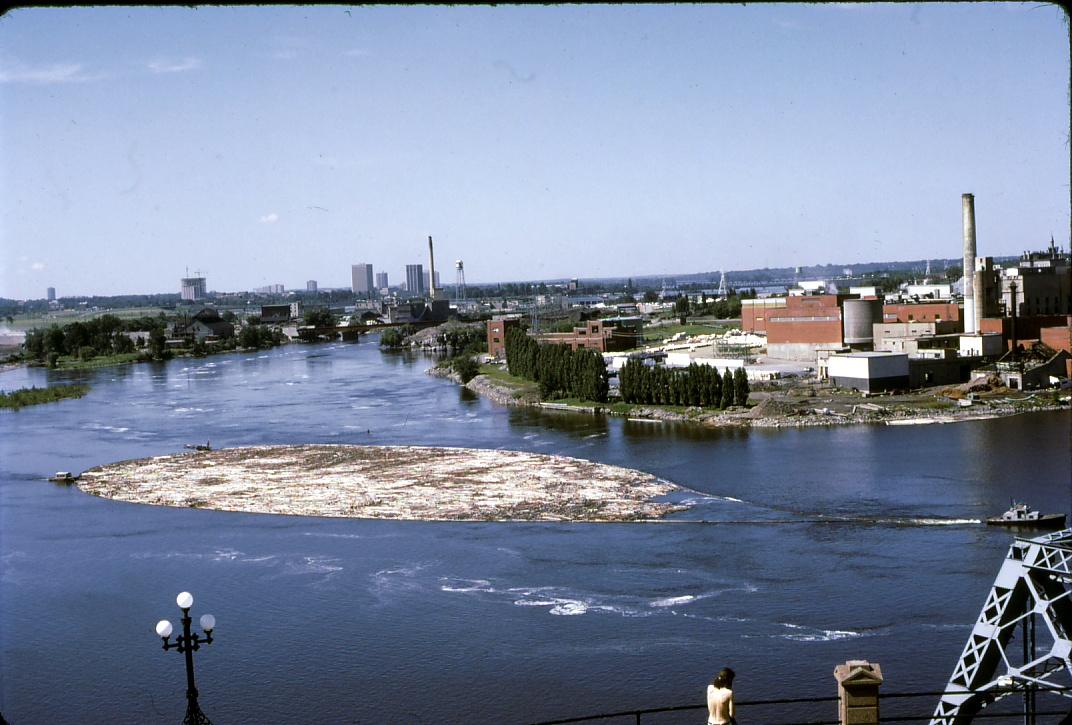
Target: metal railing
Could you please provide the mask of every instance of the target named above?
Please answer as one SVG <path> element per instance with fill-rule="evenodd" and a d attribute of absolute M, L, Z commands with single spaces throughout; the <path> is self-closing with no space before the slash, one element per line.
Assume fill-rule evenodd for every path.
<path fill-rule="evenodd" d="M 765 725 L 841 725 L 837 717 L 797 718 L 785 720 L 757 719 L 748 715 L 750 710 L 780 706 L 797 706 L 839 702 L 838 696 L 812 698 L 787 698 L 767 700 L 743 700 L 735 702 L 735 708 L 739 711 L 742 721 L 761 722 Z M 626 710 L 535 722 L 530 725 L 562 725 L 628 718 L 637 725 L 641 725 L 643 716 L 653 716 L 681 712 L 707 712 L 706 704 Z M 930 722 L 934 718 L 933 707 L 934 700 L 945 695 L 964 694 L 963 691 L 952 692 L 942 691 L 920 691 L 922 692 L 879 693 L 879 701 L 893 705 L 893 701 L 902 701 L 907 698 L 930 698 L 931 702 L 925 707 L 921 707 L 927 714 L 893 713 L 879 717 L 882 723 Z M 1030 723 L 1036 722 L 1034 718 L 1064 716 L 1072 723 L 1072 709 L 1058 710 L 1036 710 L 1027 716 L 1023 710 L 1004 712 L 980 712 L 972 716 L 973 720 L 994 721 L 1003 717 L 1005 722 Z M 1003 694 L 1011 697 L 1025 693 L 1024 688 L 1010 688 L 1004 691 L 991 690 L 991 694 Z M 1068 693 L 1072 687 L 1044 687 L 1035 689 L 1035 693 L 1045 692 Z M 1015 707 L 1014 701 L 1006 701 L 1006 707 Z"/>

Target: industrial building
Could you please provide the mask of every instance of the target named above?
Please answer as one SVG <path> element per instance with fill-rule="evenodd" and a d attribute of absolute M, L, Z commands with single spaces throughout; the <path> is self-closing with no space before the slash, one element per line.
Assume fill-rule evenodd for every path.
<path fill-rule="evenodd" d="M 505 358 L 505 341 L 507 332 L 511 329 L 519 328 L 521 324 L 521 320 L 520 316 L 515 316 L 511 317 L 498 317 L 488 321 L 487 326 L 487 351 L 489 355 L 495 358 Z"/>
<path fill-rule="evenodd" d="M 367 298 L 373 296 L 375 288 L 373 279 L 374 273 L 372 264 L 360 263 L 352 265 L 352 292 L 357 295 Z"/>
<path fill-rule="evenodd" d="M 900 353 L 878 352 L 858 352 L 854 353 L 831 355 L 826 361 L 827 375 L 834 387 L 852 390 L 869 394 L 908 389 L 910 384 L 908 355 Z"/>
<path fill-rule="evenodd" d="M 614 317 L 587 321 L 584 326 L 574 327 L 570 333 L 545 333 L 531 335 L 541 343 L 568 345 L 574 350 L 585 348 L 597 350 L 601 352 L 613 352 L 634 349 L 643 343 L 643 319 L 638 317 Z"/>
<path fill-rule="evenodd" d="M 643 320 L 639 317 L 617 317 L 601 319 L 589 320 L 581 326 L 574 327 L 571 332 L 555 333 L 528 333 L 542 344 L 569 345 L 572 350 L 583 349 L 592 349 L 603 353 L 630 350 L 640 346 L 643 341 Z M 487 326 L 488 353 L 494 357 L 501 357 L 505 355 L 505 339 L 508 330 L 520 326 L 520 317 L 500 317 L 488 321 Z"/>

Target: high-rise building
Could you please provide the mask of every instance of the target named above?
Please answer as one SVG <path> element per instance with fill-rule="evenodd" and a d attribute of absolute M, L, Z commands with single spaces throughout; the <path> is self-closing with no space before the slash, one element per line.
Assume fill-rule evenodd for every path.
<path fill-rule="evenodd" d="M 376 288 L 380 290 L 386 290 L 389 286 L 388 275 L 389 274 L 385 272 L 375 273 Z"/>
<path fill-rule="evenodd" d="M 412 297 L 425 295 L 423 264 L 410 264 L 406 266 L 406 287 L 408 295 Z"/>
<path fill-rule="evenodd" d="M 361 263 L 352 265 L 352 290 L 354 294 L 370 297 L 373 295 L 375 289 L 373 280 L 374 276 L 373 265 L 365 263 Z"/>
<path fill-rule="evenodd" d="M 47 301 L 51 302 L 56 300 L 56 291 L 54 287 L 47 287 Z"/>
<path fill-rule="evenodd" d="M 312 292 L 316 292 L 318 289 L 317 280 L 309 280 L 306 284 L 306 290 Z"/>
<path fill-rule="evenodd" d="M 181 278 L 181 299 L 191 301 L 195 301 L 203 299 L 207 296 L 206 287 L 206 280 L 203 276 L 193 278 Z"/>

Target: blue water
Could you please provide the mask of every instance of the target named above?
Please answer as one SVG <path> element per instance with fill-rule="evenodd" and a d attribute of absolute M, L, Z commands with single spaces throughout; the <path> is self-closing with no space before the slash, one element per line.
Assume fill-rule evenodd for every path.
<path fill-rule="evenodd" d="M 0 389 L 85 380 L 93 386 L 87 397 L 0 414 L 0 712 L 12 723 L 179 722 L 185 706 L 182 657 L 162 650 L 152 628 L 162 617 L 177 622 L 176 593 L 194 593 L 193 618 L 210 611 L 217 619 L 216 642 L 195 654 L 202 708 L 216 722 L 523 722 L 634 708 L 702 703 L 704 685 L 723 664 L 736 669 L 738 700 L 834 695 L 833 666 L 849 658 L 881 662 L 889 692 L 943 688 L 1010 542 L 1009 533 L 972 523 L 1004 509 L 1013 495 L 1049 512 L 1070 510 L 1069 416 L 1067 411 L 947 425 L 726 432 L 498 406 L 426 373 L 427 359 L 381 352 L 368 340 L 354 345 L 291 346 L 273 351 L 68 373 L 21 369 L 0 374 Z M 291 443 L 414 444 L 513 449 L 562 454 L 641 469 L 688 487 L 695 507 L 676 522 L 655 524 L 515 524 L 358 521 L 161 508 L 103 500 L 42 480 L 51 473 L 182 450 L 183 444 L 209 440 L 214 447 Z M 785 709 L 752 713 L 751 723 L 805 715 Z M 807 716 L 833 718 L 834 704 L 808 710 Z M 701 722 L 696 713 L 658 722 Z M 925 699 L 916 710 L 927 715 L 935 703 Z"/>

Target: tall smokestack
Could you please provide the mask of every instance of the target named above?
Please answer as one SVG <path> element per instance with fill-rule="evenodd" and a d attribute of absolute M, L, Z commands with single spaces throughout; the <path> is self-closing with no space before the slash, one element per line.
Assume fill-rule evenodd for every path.
<path fill-rule="evenodd" d="M 962 197 L 963 235 L 964 243 L 963 249 L 964 309 L 964 329 L 967 334 L 977 333 L 975 309 L 976 303 L 974 287 L 976 247 L 975 214 L 974 209 L 974 195 L 966 192 Z"/>
<path fill-rule="evenodd" d="M 434 301 L 436 298 L 435 275 L 433 241 L 431 236 L 428 237 L 429 253 L 429 264 L 430 268 L 429 275 L 430 299 Z"/>

